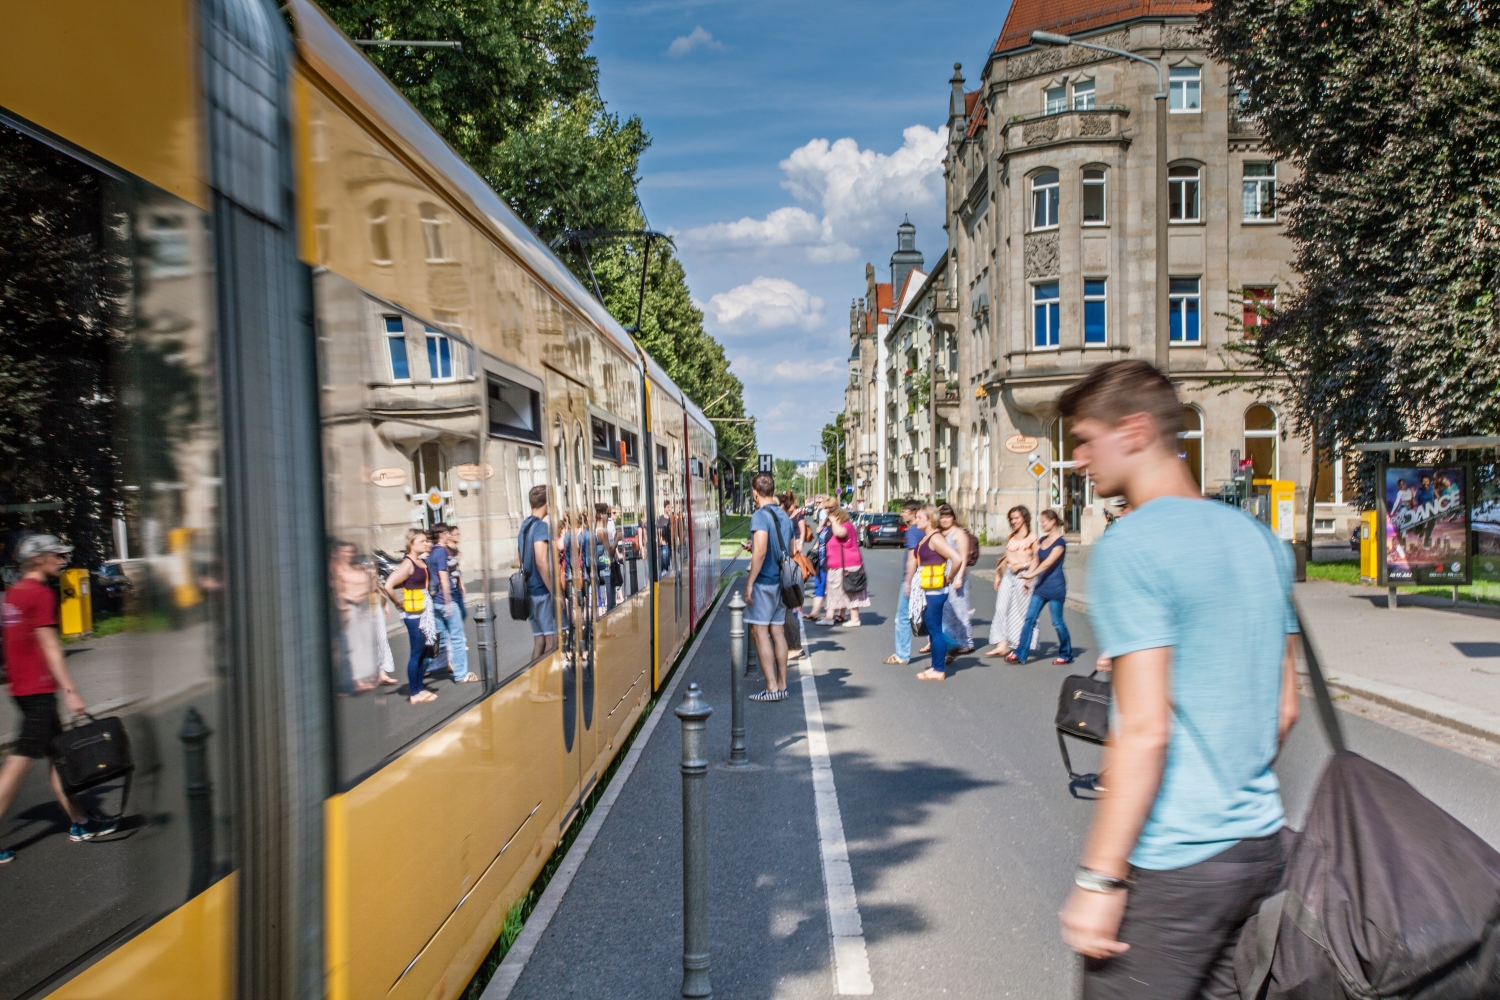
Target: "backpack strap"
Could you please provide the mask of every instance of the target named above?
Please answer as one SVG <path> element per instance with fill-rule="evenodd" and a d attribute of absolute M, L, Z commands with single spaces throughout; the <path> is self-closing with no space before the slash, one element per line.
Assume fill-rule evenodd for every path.
<path fill-rule="evenodd" d="M 1259 909 L 1257 919 L 1257 954 L 1255 967 L 1248 982 L 1241 987 L 1241 996 L 1247 1000 L 1260 1000 L 1270 973 L 1282 917 L 1287 898 L 1287 891 L 1283 890 L 1265 899 Z"/>
<path fill-rule="evenodd" d="M 534 544 L 530 544 L 531 532 L 534 525 L 539 519 L 532 515 L 528 515 L 521 526 L 520 545 L 520 554 L 523 572 L 528 578 L 534 571 L 535 565 Z"/>

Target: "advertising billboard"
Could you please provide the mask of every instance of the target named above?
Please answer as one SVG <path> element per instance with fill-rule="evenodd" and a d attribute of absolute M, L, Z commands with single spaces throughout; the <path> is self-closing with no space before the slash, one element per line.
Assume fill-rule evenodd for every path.
<path fill-rule="evenodd" d="M 1432 466 L 1381 466 L 1383 546 L 1380 583 L 1384 585 L 1468 584 L 1471 580 L 1468 492 L 1471 479 L 1467 465 L 1455 464 Z"/>

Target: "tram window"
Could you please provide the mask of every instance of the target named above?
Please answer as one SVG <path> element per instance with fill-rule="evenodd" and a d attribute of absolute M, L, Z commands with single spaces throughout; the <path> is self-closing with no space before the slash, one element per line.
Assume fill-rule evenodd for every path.
<path fill-rule="evenodd" d="M 27 390 L 2 394 L 0 413 L 0 586 L 5 604 L 55 610 L 67 667 L 84 703 L 97 716 L 121 716 L 134 748 L 135 775 L 128 800 L 119 782 L 89 790 L 64 805 L 51 790 L 45 747 L 19 742 L 6 763 L 31 762 L 0 821 L 0 847 L 17 855 L 4 870 L 5 902 L 0 912 L 0 998 L 46 992 L 48 980 L 113 940 L 176 909 L 232 871 L 233 813 L 225 762 L 230 756 L 223 632 L 217 385 L 209 229 L 203 212 L 141 181 L 113 179 L 0 123 L 0 371 Z M 41 663 L 14 659 L 8 664 L 11 694 L 35 696 L 46 711 L 70 714 Z M 123 808 L 118 831 L 81 846 L 69 842 L 73 822 L 92 823 L 78 808 L 109 817 Z M 29 536 L 52 535 L 68 548 L 58 577 L 44 558 L 16 564 Z M 21 732 L 21 713 L 7 697 L 0 704 L 0 733 L 8 744 Z M 188 805 L 186 781 L 203 781 L 209 798 Z M 8 615 L 8 630 L 37 627 Z"/>
<path fill-rule="evenodd" d="M 620 432 L 620 441 L 625 447 L 625 459 L 628 464 L 639 465 L 639 439 L 637 434 L 622 428 Z"/>
<path fill-rule="evenodd" d="M 615 425 L 598 417 L 591 417 L 591 440 L 593 453 L 596 457 L 605 458 L 616 458 L 615 449 L 617 431 Z"/>
<path fill-rule="evenodd" d="M 501 377 L 487 373 L 487 391 L 489 403 L 489 430 L 491 435 L 518 437 L 540 442 L 540 396 L 538 392 Z"/>
<path fill-rule="evenodd" d="M 664 473 L 668 472 L 669 461 L 667 448 L 662 445 L 656 445 L 656 456 L 655 465 L 657 473 Z"/>
<path fill-rule="evenodd" d="M 386 345 L 365 335 L 357 325 L 373 302 L 363 290 L 331 271 L 319 271 L 313 279 L 318 326 L 326 347 L 320 354 L 323 461 L 332 636 L 326 670 L 335 696 L 338 776 L 343 784 L 355 782 L 483 696 L 485 683 L 454 684 L 454 673 L 490 675 L 482 658 L 477 605 L 483 605 L 486 579 L 485 502 L 493 494 L 480 447 L 486 438 L 477 383 L 441 376 L 462 364 L 466 343 L 439 330 L 422 332 L 433 382 L 419 397 L 367 379 L 365 371 L 376 370 L 392 344 L 406 345 L 412 319 L 398 314 L 387 315 Z M 447 559 L 451 600 L 464 602 L 465 612 L 450 633 L 443 616 L 435 640 L 421 630 L 421 611 L 437 603 L 430 586 L 407 586 L 407 581 L 430 579 Z M 451 524 L 461 533 L 443 559 L 432 560 L 431 539 L 411 537 Z M 410 702 L 414 681 L 419 699 L 424 686 L 437 700 Z M 392 397 L 401 399 L 396 415 L 389 411 Z"/>

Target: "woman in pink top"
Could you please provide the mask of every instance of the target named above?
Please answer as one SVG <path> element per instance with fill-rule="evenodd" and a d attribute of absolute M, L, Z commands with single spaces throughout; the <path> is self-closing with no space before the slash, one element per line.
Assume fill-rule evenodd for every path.
<path fill-rule="evenodd" d="M 867 590 L 863 587 L 851 591 L 845 587 L 846 574 L 863 568 L 857 532 L 846 511 L 840 506 L 834 505 L 829 508 L 829 523 L 832 533 L 827 545 L 828 576 L 825 590 L 827 614 L 831 620 L 839 611 L 847 611 L 850 617 L 842 627 L 860 627 L 859 609 L 870 606 Z"/>

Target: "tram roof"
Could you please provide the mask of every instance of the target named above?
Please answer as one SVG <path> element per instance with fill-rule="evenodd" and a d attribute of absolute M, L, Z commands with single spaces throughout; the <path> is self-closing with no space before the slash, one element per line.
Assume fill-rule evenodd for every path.
<path fill-rule="evenodd" d="M 582 286 L 575 276 L 436 131 L 382 73 L 319 8 L 308 0 L 291 0 L 301 55 L 366 116 L 377 123 L 407 156 L 425 166 L 451 197 L 464 204 L 474 218 L 488 223 L 502 243 L 520 256 L 527 267 L 559 297 L 589 319 L 627 355 L 637 356 L 637 346 L 618 321 Z"/>

